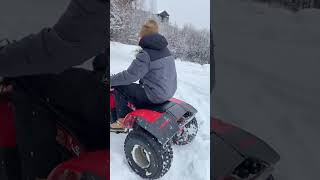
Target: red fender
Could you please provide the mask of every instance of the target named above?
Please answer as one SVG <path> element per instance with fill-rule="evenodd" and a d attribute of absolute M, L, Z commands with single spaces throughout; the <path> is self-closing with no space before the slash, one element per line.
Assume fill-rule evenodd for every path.
<path fill-rule="evenodd" d="M 0 95 L 0 147 L 4 147 L 9 148 L 16 147 L 16 132 L 14 124 L 13 113 L 12 109 L 11 104 L 8 97 L 2 97 Z"/>
<path fill-rule="evenodd" d="M 115 96 L 112 90 L 110 93 L 110 109 L 111 109 L 115 108 L 116 104 Z"/>
<path fill-rule="evenodd" d="M 61 179 L 63 175 L 65 175 L 66 171 L 66 169 L 69 174 L 67 177 L 72 176 L 72 180 L 78 180 L 78 178 L 74 176 L 86 172 L 99 176 L 103 179 L 109 180 L 110 175 L 109 162 L 109 151 L 107 150 L 100 150 L 102 151 L 91 152 L 84 154 L 63 163 L 56 167 L 50 174 L 48 178 L 48 180 L 57 180 Z M 74 174 L 74 175 L 70 175 L 70 174 Z"/>
<path fill-rule="evenodd" d="M 149 123 L 153 123 L 161 117 L 162 117 L 164 113 L 161 113 L 154 111 L 146 109 L 139 109 L 137 110 L 130 113 L 128 113 L 132 116 L 140 117 L 149 122 Z"/>

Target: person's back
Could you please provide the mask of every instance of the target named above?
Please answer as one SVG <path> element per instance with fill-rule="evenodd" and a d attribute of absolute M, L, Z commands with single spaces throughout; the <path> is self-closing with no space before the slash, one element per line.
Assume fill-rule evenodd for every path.
<path fill-rule="evenodd" d="M 167 49 L 168 44 L 167 40 L 161 35 L 157 33 L 152 35 L 144 36 L 140 41 L 139 45 L 142 47 L 144 52 L 148 54 L 150 61 L 148 73 L 141 79 L 141 81 L 145 87 L 146 93 L 151 101 L 155 103 L 161 103 L 169 99 L 173 96 L 176 91 L 177 87 L 177 77 L 175 63 L 174 58 L 171 54 L 168 48 Z"/>
<path fill-rule="evenodd" d="M 167 47 L 168 43 L 165 37 L 159 34 L 159 30 L 157 22 L 153 20 L 149 20 L 143 25 L 139 34 L 140 40 L 139 45 L 142 49 L 136 56 L 136 57 L 128 68 L 128 69 L 121 72 L 115 75 L 111 76 L 111 87 L 113 87 L 115 91 L 117 105 L 116 109 L 118 118 L 117 122 L 112 122 L 110 127 L 112 131 L 120 131 L 124 130 L 123 125 L 123 121 L 125 117 L 131 110 L 127 107 L 128 102 L 133 103 L 138 108 L 143 108 L 145 107 L 163 103 L 173 97 L 177 88 L 177 76 L 174 58 Z M 134 83 L 139 80 L 139 84 Z"/>

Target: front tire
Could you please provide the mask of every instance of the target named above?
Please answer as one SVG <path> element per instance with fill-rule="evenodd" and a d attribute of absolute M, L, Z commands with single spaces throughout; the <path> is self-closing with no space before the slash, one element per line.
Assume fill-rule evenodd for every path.
<path fill-rule="evenodd" d="M 173 153 L 172 148 L 170 144 L 163 145 L 158 142 L 156 138 L 151 135 L 147 132 L 139 129 L 140 130 L 134 130 L 129 133 L 125 140 L 124 149 L 127 160 L 130 166 L 137 174 L 143 178 L 152 179 L 157 179 L 163 176 L 167 173 L 170 168 L 173 157 Z"/>

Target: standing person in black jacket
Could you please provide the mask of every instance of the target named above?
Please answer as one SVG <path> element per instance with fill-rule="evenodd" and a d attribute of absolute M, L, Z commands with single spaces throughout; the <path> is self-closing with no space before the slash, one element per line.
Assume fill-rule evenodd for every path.
<path fill-rule="evenodd" d="M 88 134 L 88 138 L 93 140 L 88 145 L 94 148 L 105 148 L 108 146 L 107 129 L 105 123 L 107 91 L 101 81 L 101 76 L 98 77 L 95 72 L 77 69 L 72 69 L 65 71 L 75 65 L 78 65 L 91 58 L 99 54 L 99 63 L 94 63 L 94 65 L 107 65 L 100 60 L 107 62 L 108 33 L 107 30 L 109 25 L 107 18 L 107 12 L 109 9 L 109 3 L 105 0 L 72 0 L 66 11 L 56 24 L 51 28 L 45 28 L 37 34 L 30 35 L 18 41 L 16 41 L 0 48 L 0 77 L 6 77 L 13 85 L 12 101 L 14 105 L 15 121 L 17 132 L 18 151 L 21 159 L 22 175 L 21 179 L 26 180 L 45 179 L 50 171 L 59 163 L 60 159 L 59 154 L 56 149 L 55 138 L 56 133 L 52 118 L 47 110 L 41 106 L 41 102 L 45 102 L 49 103 L 76 114 L 84 119 L 76 122 L 85 127 L 83 133 Z M 0 88 L 2 92 L 10 90 L 12 86 Z"/>

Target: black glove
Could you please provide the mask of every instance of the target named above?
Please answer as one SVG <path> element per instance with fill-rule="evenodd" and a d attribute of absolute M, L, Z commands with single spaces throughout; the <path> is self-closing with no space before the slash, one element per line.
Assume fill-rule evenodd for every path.
<path fill-rule="evenodd" d="M 107 51 L 103 53 L 102 53 L 95 57 L 92 63 L 94 71 L 101 71 L 105 72 L 107 69 L 109 58 L 109 53 L 107 53 Z"/>

